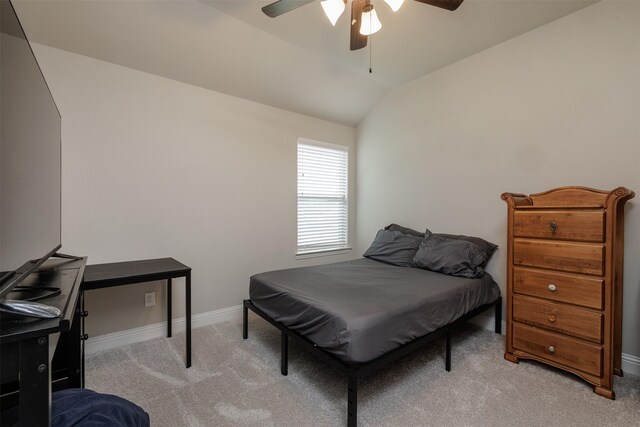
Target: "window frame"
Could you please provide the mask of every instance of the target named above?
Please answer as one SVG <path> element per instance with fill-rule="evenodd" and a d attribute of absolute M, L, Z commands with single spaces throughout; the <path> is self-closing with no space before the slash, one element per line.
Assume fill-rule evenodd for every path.
<path fill-rule="evenodd" d="M 345 254 L 351 252 L 350 241 L 350 233 L 349 221 L 350 217 L 349 200 L 349 192 L 350 165 L 349 146 L 330 143 L 307 138 L 299 137 L 296 144 L 296 259 L 301 259 L 325 256 Z M 299 221 L 299 200 L 300 196 L 299 187 L 299 177 L 300 166 L 298 157 L 299 153 L 300 145 L 314 146 L 337 151 L 341 151 L 345 153 L 345 187 L 344 202 L 345 216 L 344 220 L 346 229 L 344 245 L 342 246 L 323 249 L 317 249 L 301 250 L 299 243 L 299 231 L 298 227 Z"/>

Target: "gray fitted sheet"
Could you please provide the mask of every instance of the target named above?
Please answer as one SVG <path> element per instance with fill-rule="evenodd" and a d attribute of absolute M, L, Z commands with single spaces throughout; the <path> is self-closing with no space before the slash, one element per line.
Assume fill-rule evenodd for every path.
<path fill-rule="evenodd" d="M 348 363 L 364 363 L 452 322 L 481 305 L 493 302 L 500 296 L 500 290 L 491 276 L 487 273 L 475 279 L 456 277 L 421 269 L 395 266 L 370 259 L 360 259 L 339 263 L 274 271 L 253 275 L 250 280 L 250 298 L 253 304 L 275 320 L 306 337 L 322 348 Z"/>

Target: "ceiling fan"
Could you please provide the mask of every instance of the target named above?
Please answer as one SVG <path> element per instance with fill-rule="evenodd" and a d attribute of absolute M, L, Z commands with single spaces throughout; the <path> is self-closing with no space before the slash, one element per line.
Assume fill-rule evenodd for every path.
<path fill-rule="evenodd" d="M 357 50 L 367 46 L 368 35 L 375 33 L 381 28 L 381 24 L 377 17 L 370 0 L 351 0 L 350 50 Z M 262 11 L 268 16 L 273 18 L 293 10 L 308 3 L 315 1 L 313 0 L 278 0 L 262 8 Z M 348 0 L 325 0 L 320 3 L 334 26 L 338 18 L 344 10 Z M 416 1 L 448 10 L 453 11 L 457 9 L 464 0 L 414 0 Z M 402 4 L 404 0 L 383 0 L 389 4 L 394 12 L 398 10 Z"/>

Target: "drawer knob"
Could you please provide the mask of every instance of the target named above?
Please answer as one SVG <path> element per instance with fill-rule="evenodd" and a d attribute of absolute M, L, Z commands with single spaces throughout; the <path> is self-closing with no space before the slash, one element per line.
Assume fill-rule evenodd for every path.
<path fill-rule="evenodd" d="M 553 232 L 555 232 L 556 231 L 558 226 L 557 227 L 557 223 L 553 222 L 551 222 L 549 226 L 550 226 L 550 230 Z"/>
<path fill-rule="evenodd" d="M 553 346 L 549 346 L 548 348 L 548 352 L 551 354 L 555 353 L 555 347 Z"/>
<path fill-rule="evenodd" d="M 557 289 L 556 285 L 554 284 L 549 284 L 548 286 L 548 290 L 551 292 L 555 292 Z"/>
<path fill-rule="evenodd" d="M 548 318 L 549 322 L 553 322 L 552 323 L 556 321 L 556 316 L 554 315 L 550 315 Z"/>

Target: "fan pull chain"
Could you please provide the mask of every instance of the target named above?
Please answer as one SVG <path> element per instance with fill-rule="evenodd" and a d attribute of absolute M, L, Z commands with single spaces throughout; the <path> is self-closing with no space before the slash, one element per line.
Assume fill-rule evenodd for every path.
<path fill-rule="evenodd" d="M 373 38 L 372 35 L 369 35 L 369 73 L 372 74 L 372 42 Z M 369 14 L 370 23 L 369 28 L 371 28 L 372 20 L 372 14 Z"/>
<path fill-rule="evenodd" d="M 373 38 L 370 34 L 369 39 L 369 73 L 372 74 L 372 40 Z"/>

